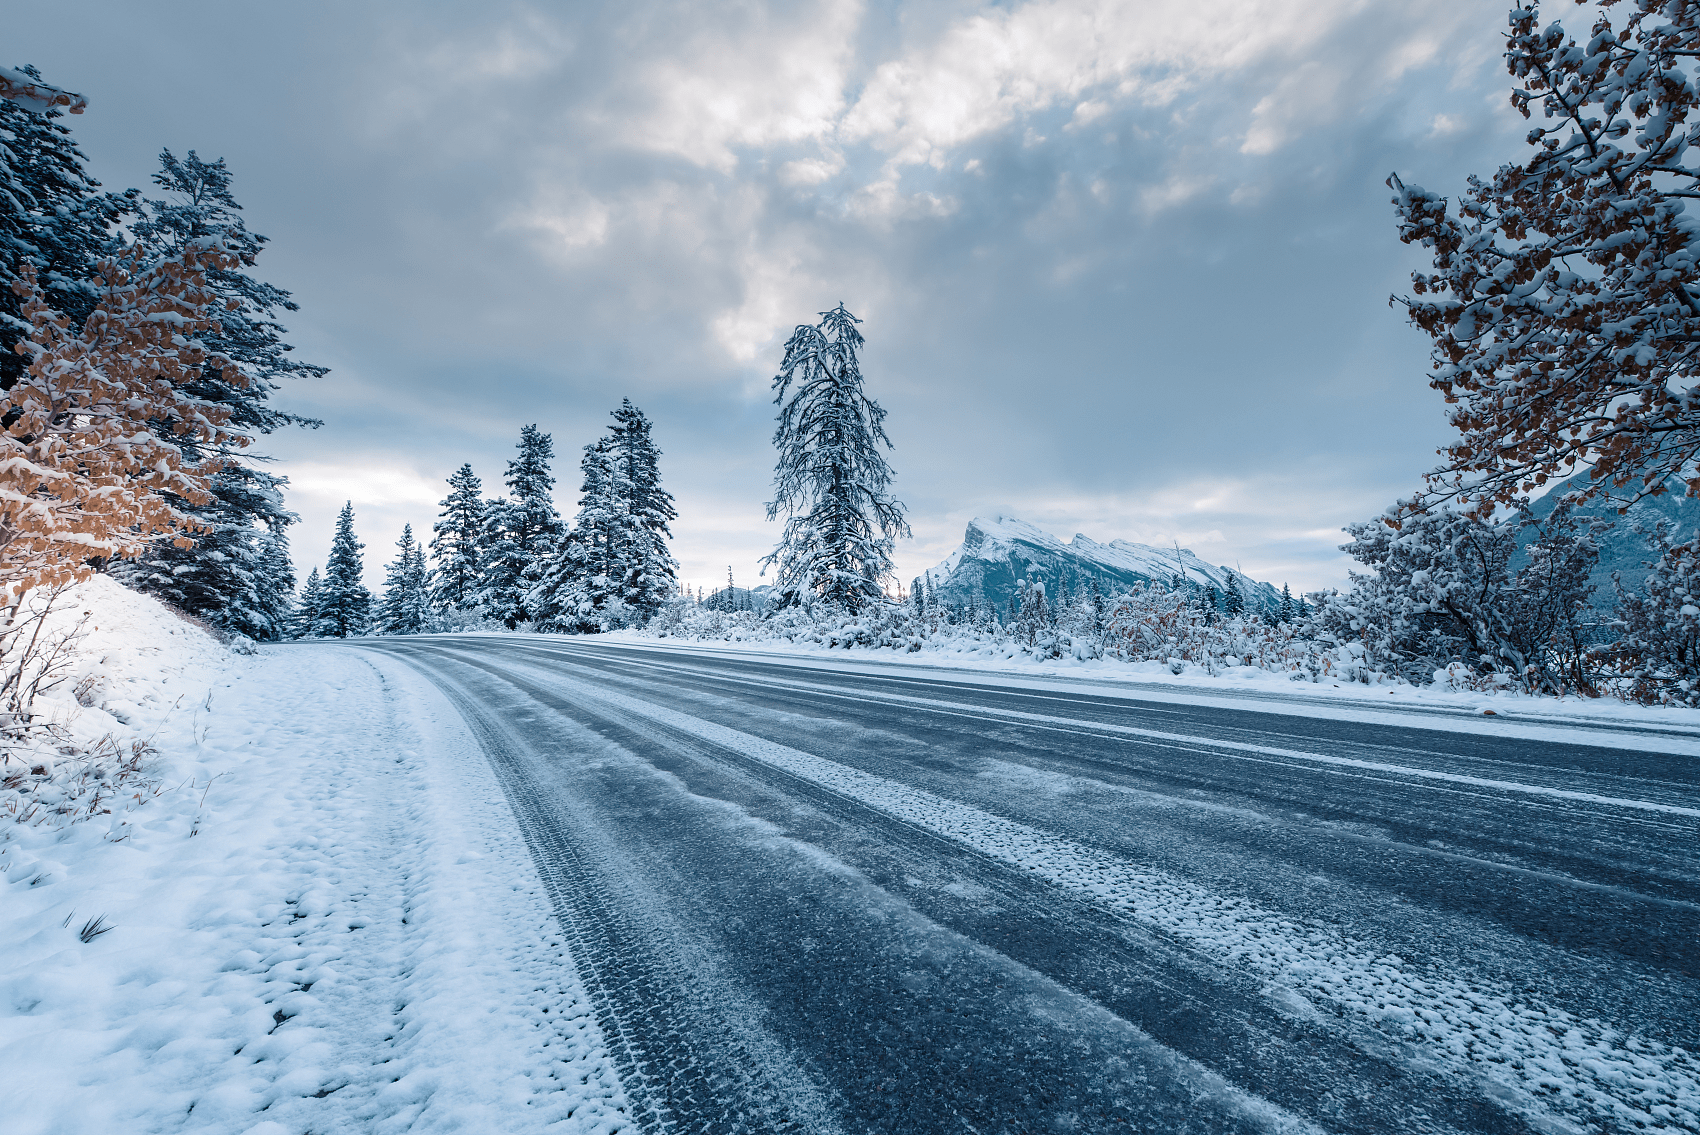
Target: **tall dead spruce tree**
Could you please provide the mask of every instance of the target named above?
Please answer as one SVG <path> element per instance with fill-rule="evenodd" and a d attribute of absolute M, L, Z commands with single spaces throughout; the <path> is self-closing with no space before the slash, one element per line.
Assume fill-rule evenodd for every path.
<path fill-rule="evenodd" d="M 778 450 L 774 500 L 766 506 L 769 520 L 788 515 L 781 542 L 762 564 L 777 567 L 777 605 L 796 603 L 808 594 L 853 612 L 882 596 L 884 583 L 894 575 L 891 554 L 895 538 L 909 535 L 903 507 L 889 492 L 892 473 L 878 447 L 893 447 L 883 428 L 885 411 L 864 393 L 857 353 L 864 343 L 856 318 L 840 304 L 815 325 L 798 325 L 787 343 L 781 369 L 772 382 L 780 409 L 774 443 Z"/>

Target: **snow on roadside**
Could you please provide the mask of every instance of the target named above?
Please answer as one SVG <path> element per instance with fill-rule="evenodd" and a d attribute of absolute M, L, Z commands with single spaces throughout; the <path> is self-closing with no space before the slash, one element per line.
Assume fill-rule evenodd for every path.
<path fill-rule="evenodd" d="M 1022 654 L 999 658 L 941 650 L 906 653 L 885 649 L 848 649 L 770 639 L 755 641 L 697 641 L 661 637 L 643 630 L 618 630 L 590 636 L 545 636 L 566 641 L 604 642 L 676 652 L 766 659 L 866 673 L 943 673 L 1015 688 L 1070 689 L 1172 702 L 1455 730 L 1461 727 L 1444 721 L 1463 721 L 1463 731 L 1557 740 L 1562 738 L 1514 724 L 1531 721 L 1561 727 L 1632 727 L 1700 740 L 1700 713 L 1688 708 L 1638 705 L 1613 699 L 1535 697 L 1510 690 L 1488 692 L 1412 686 L 1372 686 L 1349 682 L 1297 683 L 1283 674 L 1254 667 L 1227 667 L 1214 677 L 1193 666 L 1178 676 L 1161 663 L 1063 659 L 1036 661 Z M 1700 754 L 1700 743 L 1658 750 Z"/>
<path fill-rule="evenodd" d="M 0 840 L 0 1060 L 8 1070 L 7 1130 L 18 1135 L 77 1131 L 298 1133 L 466 1130 L 610 1132 L 627 1128 L 622 1091 L 527 850 L 491 770 L 457 714 L 426 681 L 400 665 L 343 647 L 291 646 L 238 658 L 146 597 L 100 590 L 93 589 L 87 649 L 107 689 L 106 710 L 61 705 L 74 731 L 147 731 L 160 753 L 148 765 L 159 792 L 91 821 L 66 825 L 6 823 Z M 111 928 L 83 943 L 77 931 L 98 916 Z"/>
<path fill-rule="evenodd" d="M 186 620 L 155 600 L 131 592 L 107 577 L 97 576 L 61 591 L 43 621 L 38 640 L 47 645 L 64 639 L 70 652 L 59 681 L 35 698 L 32 709 L 49 730 L 7 753 L 0 771 L 0 867 L 4 866 L 12 826 L 57 828 L 71 816 L 97 815 L 118 837 L 131 811 L 151 798 L 178 769 L 173 759 L 138 761 L 130 759 L 146 751 L 168 721 L 188 720 L 188 733 L 193 734 L 202 698 L 234 656 L 199 624 Z M 26 607 L 43 602 L 45 591 L 26 595 Z"/>

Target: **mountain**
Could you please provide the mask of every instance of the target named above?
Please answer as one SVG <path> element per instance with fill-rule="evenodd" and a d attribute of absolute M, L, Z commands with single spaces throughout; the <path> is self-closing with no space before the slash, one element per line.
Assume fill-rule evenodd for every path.
<path fill-rule="evenodd" d="M 1236 576 L 1248 607 L 1274 611 L 1280 603 L 1280 591 L 1269 584 L 1256 582 L 1224 566 L 1208 564 L 1188 549 L 1161 549 L 1117 539 L 1105 545 L 1078 534 L 1068 543 L 1020 519 L 1002 517 L 973 519 L 967 526 L 962 544 L 929 573 L 934 594 L 942 602 L 954 605 L 981 605 L 1006 610 L 1018 584 L 1035 567 L 1054 598 L 1065 585 L 1071 594 L 1079 594 L 1095 577 L 1107 596 L 1122 593 L 1138 582 L 1167 584 L 1180 573 L 1195 585 L 1224 592 L 1230 575 Z"/>
<path fill-rule="evenodd" d="M 1599 518 L 1614 525 L 1600 536 L 1600 558 L 1589 580 L 1595 587 L 1592 603 L 1597 610 L 1610 611 L 1617 601 L 1612 582 L 1613 571 L 1620 572 L 1626 591 L 1638 591 L 1647 573 L 1645 564 L 1656 558 L 1632 527 L 1636 521 L 1649 528 L 1661 516 L 1670 522 L 1679 541 L 1692 540 L 1700 529 L 1700 500 L 1686 497 L 1686 485 L 1674 478 L 1665 494 L 1641 501 L 1620 517 L 1614 504 L 1595 500 L 1577 510 L 1577 516 Z M 1585 471 L 1560 483 L 1530 507 L 1536 516 L 1544 521 L 1565 493 L 1585 487 L 1591 475 Z M 1515 571 L 1525 561 L 1521 551 L 1510 566 Z M 1526 531 L 1524 544 L 1534 535 Z"/>

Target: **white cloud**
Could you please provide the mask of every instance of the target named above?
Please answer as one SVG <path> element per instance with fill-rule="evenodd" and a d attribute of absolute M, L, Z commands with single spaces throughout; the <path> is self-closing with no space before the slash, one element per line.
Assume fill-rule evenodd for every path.
<path fill-rule="evenodd" d="M 641 60 L 620 91 L 624 105 L 608 116 L 605 126 L 631 145 L 675 156 L 725 174 L 737 168 L 739 148 L 758 149 L 830 138 L 843 109 L 846 80 L 863 5 L 852 0 L 764 11 L 754 6 L 721 10 L 709 19 L 681 27 L 682 41 L 669 43 L 660 35 L 653 56 Z"/>
<path fill-rule="evenodd" d="M 1246 67 L 1270 53 L 1300 51 L 1364 5 L 1358 0 L 1163 0 L 1135 5 L 1104 0 L 1039 0 L 1007 10 L 992 9 L 956 22 L 937 41 L 880 65 L 842 124 L 842 134 L 892 153 L 897 164 L 941 163 L 947 150 L 1059 103 L 1076 102 L 1075 120 L 1082 124 L 1107 112 L 1113 100 L 1159 105 L 1206 78 Z"/>
<path fill-rule="evenodd" d="M 1456 134 L 1465 129 L 1465 123 L 1459 119 L 1446 114 L 1436 114 L 1432 120 L 1429 134 L 1430 138 L 1442 138 Z"/>
<path fill-rule="evenodd" d="M 608 206 L 588 193 L 548 194 L 554 199 L 540 201 L 515 215 L 509 223 L 510 227 L 541 231 L 551 236 L 555 251 L 569 251 L 601 245 L 607 240 L 611 215 Z"/>
<path fill-rule="evenodd" d="M 845 168 L 845 161 L 841 153 L 833 152 L 821 158 L 794 160 L 781 166 L 780 178 L 783 183 L 795 187 L 806 187 L 818 185 L 831 179 Z"/>

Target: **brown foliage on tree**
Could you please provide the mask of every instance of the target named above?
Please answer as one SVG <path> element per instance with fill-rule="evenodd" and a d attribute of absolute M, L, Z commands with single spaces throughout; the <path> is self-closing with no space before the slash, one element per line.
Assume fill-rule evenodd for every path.
<path fill-rule="evenodd" d="M 1685 209 L 1700 193 L 1700 92 L 1691 73 L 1700 54 L 1700 0 L 1599 0 L 1602 11 L 1585 38 L 1570 37 L 1556 21 L 1542 27 L 1537 2 L 1512 12 L 1505 56 L 1513 79 L 1512 106 L 1541 122 L 1527 134 L 1534 153 L 1525 164 L 1504 165 L 1489 181 L 1474 176 L 1454 215 L 1446 199 L 1391 176 L 1402 240 L 1433 250 L 1433 272 L 1413 274 L 1413 296 L 1402 299 L 1413 322 L 1434 338 L 1431 385 L 1444 393 L 1461 436 L 1446 449 L 1415 509 L 1450 498 L 1482 516 L 1554 479 L 1591 466 L 1596 490 L 1626 503 L 1665 491 L 1674 476 L 1700 496 L 1700 222 Z"/>
<path fill-rule="evenodd" d="M 94 562 L 134 553 L 155 533 L 192 531 L 195 525 L 180 505 L 204 503 L 221 460 L 187 461 L 182 446 L 192 443 L 202 452 L 247 445 L 246 434 L 230 425 L 230 410 L 192 393 L 203 366 L 221 367 L 228 381 L 241 371 L 208 353 L 195 336 L 216 328 L 217 295 L 205 283 L 208 270 L 233 267 L 236 258 L 212 242 L 202 242 L 166 259 L 144 264 L 137 250 L 100 264 L 101 302 L 79 330 L 45 302 L 31 266 L 13 283 L 32 327 L 30 337 L 15 348 L 30 358 L 27 375 L 0 398 L 0 585 L 16 596 L 29 587 L 70 581 L 88 575 Z"/>
<path fill-rule="evenodd" d="M 24 73 L 0 66 L 0 97 L 12 100 L 39 111 L 63 107 L 69 114 L 82 114 L 87 108 L 87 101 L 83 96 L 53 87 Z"/>

